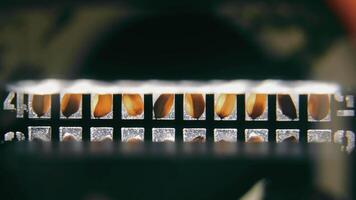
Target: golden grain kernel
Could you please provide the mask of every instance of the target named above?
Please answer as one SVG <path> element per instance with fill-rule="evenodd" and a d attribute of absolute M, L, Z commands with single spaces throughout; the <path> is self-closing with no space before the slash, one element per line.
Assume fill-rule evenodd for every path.
<path fill-rule="evenodd" d="M 286 94 L 278 94 L 277 96 L 278 104 L 280 109 L 283 114 L 291 119 L 296 119 L 297 117 L 297 111 L 294 103 L 290 95 Z"/>
<path fill-rule="evenodd" d="M 290 136 L 286 138 L 281 142 L 290 143 L 298 143 L 298 141 L 296 137 L 294 136 Z"/>
<path fill-rule="evenodd" d="M 77 140 L 72 134 L 66 133 L 63 135 L 62 141 L 65 142 L 70 142 L 77 141 Z"/>
<path fill-rule="evenodd" d="M 96 118 L 103 117 L 110 113 L 112 110 L 113 99 L 112 94 L 96 94 L 93 99 L 92 106 L 92 112 L 94 117 Z"/>
<path fill-rule="evenodd" d="M 308 112 L 313 119 L 316 120 L 321 120 L 325 118 L 328 114 L 330 109 L 330 104 L 329 95 L 327 94 L 311 94 L 310 96 L 309 94 L 308 107 Z"/>
<path fill-rule="evenodd" d="M 217 99 L 216 101 L 215 108 L 215 113 L 222 119 L 231 115 L 234 110 L 235 110 L 236 104 L 236 95 L 234 94 L 220 94 Z"/>
<path fill-rule="evenodd" d="M 156 118 L 162 118 L 167 116 L 170 112 L 172 108 L 174 100 L 174 94 L 161 94 L 157 99 L 154 104 L 154 114 Z"/>
<path fill-rule="evenodd" d="M 263 140 L 262 136 L 250 136 L 247 142 L 248 143 L 260 143 L 264 142 L 264 138 Z"/>
<path fill-rule="evenodd" d="M 62 114 L 66 117 L 70 117 L 71 115 L 75 113 L 79 110 L 82 99 L 82 95 L 80 94 L 64 94 L 61 101 L 61 110 Z"/>
<path fill-rule="evenodd" d="M 205 137 L 201 136 L 198 136 L 194 138 L 189 142 L 192 143 L 204 143 L 205 141 Z"/>
<path fill-rule="evenodd" d="M 141 96 L 142 95 L 136 94 L 123 94 L 122 98 L 123 104 L 129 116 L 135 116 L 140 115 L 143 113 L 144 109 L 144 105 L 143 100 Z"/>
<path fill-rule="evenodd" d="M 139 138 L 137 137 L 133 137 L 128 139 L 127 138 L 127 143 L 132 144 L 137 144 L 142 142 L 143 141 Z"/>
<path fill-rule="evenodd" d="M 188 115 L 192 117 L 197 119 L 204 113 L 205 109 L 205 102 L 204 98 L 202 94 L 185 94 L 185 110 Z"/>
<path fill-rule="evenodd" d="M 36 113 L 38 117 L 40 117 L 46 114 L 50 110 L 51 106 L 51 95 L 33 95 L 32 102 L 32 106 L 34 113 Z"/>
<path fill-rule="evenodd" d="M 100 139 L 98 142 L 112 142 L 113 140 L 112 136 L 111 135 L 107 135 L 101 138 Z"/>
<path fill-rule="evenodd" d="M 262 115 L 266 108 L 267 96 L 266 94 L 250 94 L 248 98 L 247 97 L 246 109 L 247 113 L 252 119 L 256 119 L 258 117 Z"/>

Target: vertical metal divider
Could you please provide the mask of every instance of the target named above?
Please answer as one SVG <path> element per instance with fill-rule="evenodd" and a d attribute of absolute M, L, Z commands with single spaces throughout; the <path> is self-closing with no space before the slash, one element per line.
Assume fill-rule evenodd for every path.
<path fill-rule="evenodd" d="M 16 118 L 16 120 L 21 120 L 18 122 L 22 124 L 21 127 L 25 136 L 25 137 L 27 141 L 29 140 L 28 127 L 29 125 L 30 127 L 31 123 L 28 116 L 29 111 L 28 98 L 28 94 L 24 94 L 24 104 L 28 105 L 27 106 L 27 108 L 24 112 L 23 118 Z"/>
<path fill-rule="evenodd" d="M 152 104 L 153 104 L 152 101 L 153 101 L 152 96 L 153 98 L 152 94 L 145 94 L 144 97 L 144 121 L 143 126 L 145 130 L 144 133 L 144 141 L 152 141 L 152 130 L 153 126 L 152 121 L 153 123 L 152 108 L 153 107 Z"/>
<path fill-rule="evenodd" d="M 268 142 L 276 142 L 276 124 L 276 95 L 274 94 L 269 94 L 268 97 L 268 127 L 265 128 L 268 128 Z"/>
<path fill-rule="evenodd" d="M 301 107 L 301 106 L 303 103 L 301 99 L 301 95 L 298 94 L 298 120 L 294 122 L 295 126 L 294 125 L 293 129 L 298 129 L 299 131 L 299 142 L 302 143 L 306 143 L 304 142 L 300 139 L 302 135 L 307 135 L 304 133 L 302 133 L 306 131 L 302 129 L 303 124 L 305 124 L 303 120 L 306 120 L 304 119 L 302 120 L 301 118 L 303 114 L 303 119 L 305 115 L 304 111 L 305 113 L 305 110 L 306 112 L 305 107 L 303 113 Z"/>
<path fill-rule="evenodd" d="M 51 118 L 47 120 L 50 122 L 51 130 L 51 141 L 58 142 L 59 142 L 60 138 L 59 136 L 60 118 L 60 111 L 61 113 L 60 106 L 60 94 L 55 94 L 51 95 Z"/>
<path fill-rule="evenodd" d="M 213 131 L 215 127 L 214 110 L 214 94 L 206 94 L 206 118 L 205 122 L 206 134 L 206 142 L 210 142 L 212 143 L 214 142 L 214 138 Z"/>
<path fill-rule="evenodd" d="M 244 142 L 245 140 L 245 131 L 246 127 L 245 112 L 245 94 L 238 94 L 236 103 L 237 103 L 236 107 L 237 111 L 237 121 L 234 121 L 236 125 L 235 127 L 237 128 L 237 140 L 241 142 Z"/>
<path fill-rule="evenodd" d="M 82 121 L 81 125 L 82 129 L 82 140 L 85 141 L 90 141 L 90 128 L 92 127 L 91 110 L 91 94 L 83 94 L 82 99 L 82 119 L 78 121 Z"/>
<path fill-rule="evenodd" d="M 3 128 L 1 128 L 0 131 L 1 131 L 0 134 L 0 145 L 4 140 L 5 142 L 5 135 L 7 131 L 8 130 L 3 130 Z"/>
<path fill-rule="evenodd" d="M 347 119 L 343 118 L 343 120 L 346 120 L 348 129 L 353 132 L 356 133 L 356 116 L 352 116 L 354 117 L 348 117 Z M 349 108 L 353 110 L 354 110 L 355 114 L 356 112 L 356 103 L 354 103 L 353 108 Z M 351 91 L 348 91 L 346 92 L 352 94 L 354 98 L 356 97 L 356 93 L 352 93 Z M 339 127 L 339 129 L 343 129 L 345 127 Z M 354 174 L 356 174 L 355 171 Z M 336 111 L 335 112 L 336 114 Z"/>
<path fill-rule="evenodd" d="M 183 112 L 184 107 L 183 104 L 183 94 L 176 94 L 175 97 L 175 134 L 175 141 L 178 142 L 182 142 L 183 140 L 183 129 L 184 125 Z"/>
<path fill-rule="evenodd" d="M 4 140 L 5 142 L 5 135 L 8 130 L 6 130 L 2 127 L 4 126 L 0 126 L 0 145 Z M 5 91 L 3 87 L 0 87 L 1 102 L 4 102 L 6 98 L 6 95 L 9 93 L 7 92 L 3 92 Z M 5 111 L 2 103 L 1 107 L 1 111 L 0 112 L 6 112 L 6 109 Z M 0 116 L 2 116 L 2 113 L 0 113 Z M 16 94 L 14 98 L 16 98 L 16 95 L 18 94 Z M 11 115 L 10 113 L 9 115 Z"/>
<path fill-rule="evenodd" d="M 340 123 L 337 123 L 337 118 L 335 106 L 336 105 L 334 99 L 335 99 L 333 94 L 331 94 L 330 97 L 330 120 L 329 124 L 331 125 L 329 125 L 331 132 L 331 143 L 335 142 L 334 141 L 334 134 L 337 130 L 339 128 L 335 125 Z"/>
<path fill-rule="evenodd" d="M 307 143 L 307 131 L 310 127 L 311 125 L 312 124 L 308 123 L 308 110 L 307 112 L 308 95 L 299 95 L 299 122 L 300 120 L 299 128 L 300 132 L 299 139 L 300 143 Z"/>
<path fill-rule="evenodd" d="M 333 143 L 334 134 L 338 129 L 337 124 L 341 124 L 339 123 L 338 122 L 338 121 L 336 109 L 336 105 L 334 99 L 334 95 L 332 95 L 334 94 L 330 95 L 330 126 L 329 126 L 331 130 L 331 143 Z"/>
<path fill-rule="evenodd" d="M 0 126 L 0 144 L 4 142 L 5 140 L 5 136 L 6 132 L 7 132 L 9 131 L 2 128 L 4 127 Z"/>
<path fill-rule="evenodd" d="M 121 140 L 121 129 L 122 125 L 121 120 L 122 120 L 121 113 L 122 106 L 121 105 L 121 94 L 113 94 L 113 113 L 112 126 L 114 130 L 113 131 L 113 141 L 116 142 L 120 142 Z"/>
<path fill-rule="evenodd" d="M 298 129 L 299 131 L 299 140 L 297 140 L 301 143 L 302 143 L 300 139 L 301 135 L 303 134 L 301 128 L 301 126 L 305 123 L 301 120 L 301 116 L 305 114 L 302 114 L 301 109 L 301 97 L 298 93 L 297 100 L 298 98 L 298 107 L 297 111 L 298 115 L 298 120 L 296 121 L 292 121 L 294 125 L 292 128 L 294 129 Z"/>

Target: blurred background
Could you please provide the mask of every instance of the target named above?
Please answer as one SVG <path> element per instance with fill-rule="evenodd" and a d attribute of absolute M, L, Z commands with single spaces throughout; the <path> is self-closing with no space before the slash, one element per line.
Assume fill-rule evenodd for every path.
<path fill-rule="evenodd" d="M 30 79 L 59 78 L 68 79 L 87 78 L 109 80 L 124 79 L 262 79 L 270 78 L 285 79 L 320 79 L 339 82 L 348 86 L 354 86 L 355 65 L 356 3 L 351 0 L 328 0 L 302 1 L 290 0 L 245 1 L 233 0 L 183 1 L 139 0 L 129 1 L 47 1 L 36 0 L 26 1 L 5 1 L 1 1 L 0 28 L 0 79 L 2 83 L 18 79 Z"/>
<path fill-rule="evenodd" d="M 356 59 L 356 0 L 215 0 L 195 1 L 132 0 L 77 1 L 61 0 L 1 0 L 0 5 L 0 86 L 5 97 L 5 84 L 18 80 L 54 78 L 67 79 L 77 79 L 88 78 L 108 81 L 122 79 L 142 80 L 147 79 L 160 79 L 177 80 L 244 79 L 321 80 L 338 83 L 347 91 L 355 91 Z M 352 189 L 349 183 L 353 180 L 346 170 L 348 166 L 336 155 L 333 160 L 321 161 L 318 182 L 324 192 L 313 191 L 311 199 L 350 199 Z M 293 177 L 299 178 L 294 187 L 299 187 L 304 180 L 310 184 L 310 165 L 290 165 L 291 169 L 298 171 Z M 239 190 L 241 195 L 257 182 L 255 195 L 259 190 L 259 184 L 267 184 L 263 181 L 257 183 L 259 175 L 247 174 L 249 182 Z M 84 178 L 82 182 L 91 181 L 85 178 L 91 169 L 106 169 L 93 165 L 93 168 L 73 168 L 64 164 L 66 170 L 76 169 L 83 170 L 79 175 L 73 172 L 69 175 Z M 0 112 L 0 122 L 2 126 L 13 123 L 16 119 L 10 119 L 6 113 Z M 53 172 L 45 165 L 35 166 L 30 169 L 44 170 L 38 177 L 45 177 Z M 111 167 L 108 173 L 114 177 L 115 164 L 122 164 L 122 161 L 103 159 Z M 180 180 L 194 176 L 207 183 L 210 178 L 193 172 L 184 175 Z M 269 186 L 270 191 L 276 195 L 284 182 L 276 176 L 278 184 Z M 269 199 L 285 199 L 283 195 L 289 194 L 288 199 L 293 198 L 293 193 L 282 193 L 283 196 L 269 196 Z M 91 195 L 79 199 L 96 199 L 103 200 L 112 198 Z M 226 165 L 210 165 L 229 172 L 234 172 L 233 167 L 226 169 Z M 257 166 L 262 170 L 259 162 L 249 165 L 245 165 L 242 170 Z M 142 184 L 149 184 L 156 176 L 146 177 Z M 157 169 L 151 162 L 144 166 L 150 171 Z M 134 163 L 123 169 L 141 170 Z M 25 191 L 23 199 L 37 199 L 27 195 L 32 192 Z M 214 180 L 227 181 L 224 177 L 214 176 Z M 102 174 L 95 174 L 100 186 Z M 44 192 L 44 198 L 54 194 L 50 191 Z M 52 160 L 48 166 L 60 163 Z M 207 197 L 195 194 L 196 199 Z M 11 187 L 16 192 L 16 181 Z M 222 194 L 216 193 L 211 197 L 216 198 Z M 245 199 L 262 199 L 255 196 Z M 282 191 L 289 191 L 288 184 Z M 171 162 L 176 166 L 184 164 Z M 31 177 L 29 180 L 42 180 Z M 73 183 L 81 184 L 80 179 Z M 61 178 L 60 172 L 55 178 Z M 201 183 L 192 181 L 192 185 Z M 197 167 L 194 162 L 191 167 Z M 127 174 L 125 180 L 131 177 Z"/>

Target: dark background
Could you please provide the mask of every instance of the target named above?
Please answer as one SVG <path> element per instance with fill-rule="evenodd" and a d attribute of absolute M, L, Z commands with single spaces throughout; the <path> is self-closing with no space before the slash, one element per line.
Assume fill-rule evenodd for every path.
<path fill-rule="evenodd" d="M 1 74 L 3 83 L 18 79 L 62 78 L 67 79 L 87 78 L 107 80 L 130 79 L 262 79 L 270 78 L 285 79 L 318 79 L 342 81 L 349 85 L 354 85 L 347 77 L 355 72 L 352 68 L 353 58 L 352 44 L 341 19 L 327 1 L 227 1 L 175 1 L 169 2 L 157 1 L 105 1 L 99 3 L 95 1 L 79 1 L 75 3 L 68 1 L 49 2 L 45 1 L 4 1 L 0 4 L 2 9 L 0 24 L 0 65 L 3 69 Z M 332 63 L 327 58 L 335 51 L 342 51 L 340 56 L 330 58 Z M 331 67 L 324 66 L 323 63 L 330 63 Z M 332 77 L 329 72 L 334 72 Z"/>

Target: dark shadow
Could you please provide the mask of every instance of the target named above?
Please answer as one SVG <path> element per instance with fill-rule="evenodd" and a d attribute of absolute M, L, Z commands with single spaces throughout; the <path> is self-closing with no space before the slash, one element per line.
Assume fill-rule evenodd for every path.
<path fill-rule="evenodd" d="M 138 17 L 124 24 L 119 25 L 99 40 L 96 46 L 92 49 L 83 65 L 82 77 L 107 80 L 108 79 L 225 79 L 248 78 L 262 79 L 276 77 L 284 73 L 276 64 L 266 58 L 261 52 L 258 46 L 254 45 L 252 38 L 249 33 L 245 33 L 235 25 L 230 24 L 225 20 L 213 15 L 212 14 L 164 14 Z M 284 68 L 285 72 L 292 70 Z"/>

